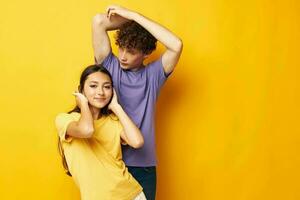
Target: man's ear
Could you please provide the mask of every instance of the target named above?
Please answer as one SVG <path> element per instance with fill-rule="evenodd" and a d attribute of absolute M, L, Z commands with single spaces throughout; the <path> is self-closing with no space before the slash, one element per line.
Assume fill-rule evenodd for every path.
<path fill-rule="evenodd" d="M 143 56 L 143 60 L 147 59 L 148 58 L 150 54 L 144 54 Z"/>

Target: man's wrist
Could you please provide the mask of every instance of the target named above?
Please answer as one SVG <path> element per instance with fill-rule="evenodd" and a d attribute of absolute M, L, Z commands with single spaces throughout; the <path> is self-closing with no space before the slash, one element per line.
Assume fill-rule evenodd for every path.
<path fill-rule="evenodd" d="M 136 21 L 141 15 L 139 13 L 132 11 L 131 10 L 130 15 L 131 20 Z"/>

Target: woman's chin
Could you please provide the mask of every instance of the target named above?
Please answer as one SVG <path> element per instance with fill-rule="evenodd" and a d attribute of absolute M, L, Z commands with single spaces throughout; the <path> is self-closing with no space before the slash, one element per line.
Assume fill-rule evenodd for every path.
<path fill-rule="evenodd" d="M 105 103 L 94 103 L 89 105 L 91 105 L 91 106 L 97 109 L 101 109 L 105 107 L 107 104 Z"/>

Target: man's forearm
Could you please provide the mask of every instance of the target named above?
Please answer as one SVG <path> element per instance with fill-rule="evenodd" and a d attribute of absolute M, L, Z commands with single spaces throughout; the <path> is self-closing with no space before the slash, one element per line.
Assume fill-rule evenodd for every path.
<path fill-rule="evenodd" d="M 175 52 L 181 52 L 182 47 L 182 43 L 180 39 L 174 34 L 166 28 L 159 24 L 136 12 L 120 6 L 117 6 L 113 5 L 108 7 L 108 12 L 107 14 L 108 18 L 112 18 L 117 16 L 121 16 L 121 17 L 129 20 L 133 20 L 142 26 L 148 31 L 158 40 L 164 45 L 165 45 L 168 50 Z"/>
<path fill-rule="evenodd" d="M 134 12 L 131 15 L 133 20 L 140 24 L 142 26 L 148 31 L 159 41 L 164 45 L 166 46 L 166 48 L 172 51 L 176 52 L 180 52 L 182 47 L 182 43 L 180 38 L 179 38 L 173 33 L 166 28 L 161 25 L 142 15 L 138 13 Z"/>
<path fill-rule="evenodd" d="M 93 20 L 93 27 L 97 28 L 101 28 L 106 31 L 114 30 L 119 28 L 125 23 L 129 21 L 129 20 L 122 17 L 118 15 L 111 16 L 109 19 L 107 16 L 107 14 L 101 13 L 96 15 Z"/>

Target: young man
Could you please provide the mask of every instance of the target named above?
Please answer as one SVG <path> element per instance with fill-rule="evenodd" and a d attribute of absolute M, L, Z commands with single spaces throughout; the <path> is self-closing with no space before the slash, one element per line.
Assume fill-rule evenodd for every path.
<path fill-rule="evenodd" d="M 109 6 L 105 14 L 98 14 L 94 17 L 92 26 L 93 30 L 93 44 L 95 59 L 98 64 L 102 63 L 104 67 L 109 70 L 113 78 L 114 86 L 118 96 L 120 103 L 131 118 L 140 129 L 144 137 L 144 146 L 139 149 L 134 149 L 127 146 L 123 146 L 123 158 L 130 172 L 141 185 L 148 200 L 154 200 L 156 192 L 156 163 L 154 118 L 156 102 L 161 87 L 174 69 L 179 59 L 182 49 L 182 41 L 175 35 L 167 29 L 155 22 L 138 13 L 119 6 Z M 166 50 L 159 59 L 145 66 L 143 62 L 151 53 L 156 47 L 157 40 L 165 46 Z M 118 56 L 113 55 L 107 31 L 119 29 L 117 32 L 116 44 L 118 47 Z"/>

